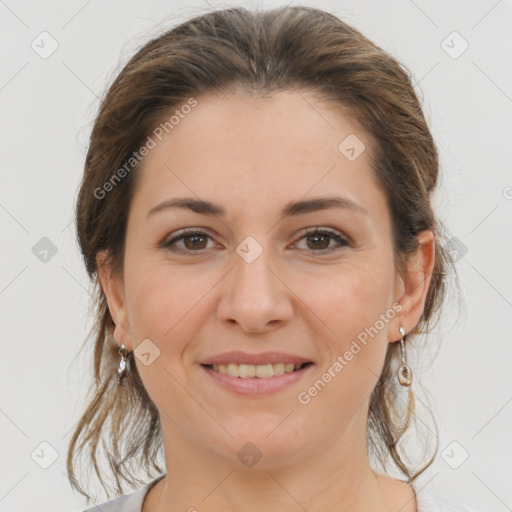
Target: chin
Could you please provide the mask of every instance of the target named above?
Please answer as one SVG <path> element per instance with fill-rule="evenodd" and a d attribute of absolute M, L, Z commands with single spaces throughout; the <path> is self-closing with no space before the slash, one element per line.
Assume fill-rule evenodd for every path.
<path fill-rule="evenodd" d="M 308 443 L 307 439 L 294 439 L 291 430 L 283 428 L 278 434 L 279 426 L 276 430 L 274 425 L 274 431 L 268 428 L 266 423 L 262 423 L 260 429 L 253 423 L 252 428 L 239 431 L 226 427 L 233 437 L 224 436 L 221 440 L 217 439 L 210 447 L 216 455 L 224 459 L 227 464 L 240 468 L 245 466 L 249 469 L 274 469 L 292 463 L 300 457 Z M 297 429 L 292 430 L 296 433 Z"/>

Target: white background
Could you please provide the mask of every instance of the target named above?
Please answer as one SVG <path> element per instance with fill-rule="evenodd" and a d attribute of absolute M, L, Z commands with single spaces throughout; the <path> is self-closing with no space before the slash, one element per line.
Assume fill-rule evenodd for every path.
<path fill-rule="evenodd" d="M 207 8 L 240 5 L 251 7 L 254 3 L 238 3 L 123 0 L 119 1 L 82 0 L 37 2 L 0 0 L 0 174 L 0 225 L 1 229 L 0 302 L 1 339 L 0 372 L 0 511 L 78 511 L 86 504 L 78 495 L 74 496 L 65 475 L 65 454 L 71 431 L 83 407 L 82 399 L 90 376 L 90 360 L 77 355 L 91 320 L 88 316 L 88 282 L 75 241 L 73 210 L 92 120 L 105 87 L 139 46 L 165 29 Z M 441 184 L 436 199 L 436 211 L 451 233 L 468 248 L 457 264 L 465 303 L 459 318 L 456 302 L 445 304 L 446 322 L 425 341 L 440 348 L 435 358 L 420 354 L 410 363 L 416 376 L 428 390 L 440 430 L 439 452 L 435 463 L 422 479 L 425 489 L 486 511 L 500 512 L 512 509 L 512 383 L 510 365 L 512 358 L 512 273 L 511 269 L 512 169 L 512 3 L 506 0 L 458 1 L 393 0 L 381 1 L 307 2 L 338 15 L 404 63 L 411 71 L 441 156 Z M 59 43 L 56 51 L 44 60 L 30 45 L 45 30 Z M 48 237 L 58 252 L 44 263 L 31 250 L 42 237 Z M 443 41 L 457 50 L 463 42 L 451 33 L 457 31 L 470 47 L 455 59 L 443 49 Z M 49 460 L 54 449 L 58 458 L 45 470 L 33 460 Z M 457 470 L 450 467 L 466 453 L 470 456 Z M 261 1 L 260 6 L 271 7 L 281 4 Z"/>

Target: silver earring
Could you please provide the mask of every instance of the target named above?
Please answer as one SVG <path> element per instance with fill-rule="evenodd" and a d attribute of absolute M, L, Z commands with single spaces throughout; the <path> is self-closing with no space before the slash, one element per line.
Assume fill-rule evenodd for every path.
<path fill-rule="evenodd" d="M 123 380 L 129 372 L 130 368 L 130 362 L 128 358 L 128 351 L 123 343 L 119 349 L 119 351 L 121 358 L 118 369 L 118 384 L 121 384 Z"/>
<path fill-rule="evenodd" d="M 399 329 L 402 337 L 400 341 L 401 349 L 401 365 L 397 372 L 398 378 L 400 385 L 409 387 L 412 383 L 413 374 L 412 371 L 406 362 L 405 344 L 405 340 L 406 334 L 402 326 Z"/>

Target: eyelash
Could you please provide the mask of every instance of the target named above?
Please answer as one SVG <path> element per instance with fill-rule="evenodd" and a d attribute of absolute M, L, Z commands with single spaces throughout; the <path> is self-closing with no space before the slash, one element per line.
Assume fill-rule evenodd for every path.
<path fill-rule="evenodd" d="M 308 250 L 309 252 L 326 254 L 351 244 L 346 239 L 336 232 L 328 229 L 312 228 L 308 228 L 304 234 L 299 240 L 314 235 L 321 235 L 330 237 L 338 243 L 341 247 L 316 250 Z M 185 229 L 177 236 L 168 241 L 164 241 L 161 247 L 166 248 L 174 252 L 185 253 L 189 254 L 194 253 L 202 254 L 208 249 L 201 249 L 196 251 L 190 250 L 180 249 L 175 246 L 176 242 L 193 235 L 202 235 L 211 238 L 208 234 L 203 231 L 194 229 Z"/>

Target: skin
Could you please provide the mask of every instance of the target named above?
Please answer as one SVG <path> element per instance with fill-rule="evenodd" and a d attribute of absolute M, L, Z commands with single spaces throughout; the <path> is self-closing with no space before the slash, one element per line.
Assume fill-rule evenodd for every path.
<path fill-rule="evenodd" d="M 200 96 L 197 105 L 144 159 L 128 219 L 123 276 L 111 273 L 102 253 L 98 254 L 99 274 L 115 324 L 114 338 L 132 351 L 148 337 L 161 353 L 148 367 L 134 357 L 144 385 L 160 413 L 168 475 L 151 489 L 143 505 L 143 512 L 200 511 L 335 511 L 414 512 L 418 509 L 411 485 L 371 470 L 366 445 L 368 402 L 382 369 L 388 344 L 400 341 L 400 325 L 409 334 L 421 317 L 434 264 L 434 236 L 430 230 L 419 233 L 420 248 L 410 261 L 406 277 L 398 276 L 393 259 L 390 214 L 383 191 L 378 187 L 370 167 L 371 140 L 355 120 L 334 112 L 309 92 L 284 91 L 265 99 L 244 96 Z M 232 349 L 257 353 L 273 349 L 299 355 L 315 363 L 311 374 L 292 386 L 271 395 L 253 397 L 239 396 L 216 385 L 199 364 L 201 360 Z M 314 383 L 366 328 L 397 304 L 402 308 L 308 405 L 299 404 L 296 396 Z M 334 208 L 283 218 L 280 213 L 287 202 L 331 195 L 347 197 L 368 211 L 366 215 Z M 148 216 L 148 211 L 163 201 L 178 197 L 191 197 L 215 202 L 226 209 L 225 217 L 205 215 L 174 207 Z M 367 148 L 355 161 L 349 161 L 337 148 L 349 134 L 357 134 Z M 183 228 L 199 228 L 210 238 L 182 239 L 175 244 L 183 255 L 160 245 Z M 236 248 L 247 236 L 252 236 L 264 250 L 251 264 L 236 253 Z M 247 442 L 254 444 L 263 456 L 256 465 L 248 469 L 236 455 Z M 331 228 L 350 240 L 350 245 L 339 245 L 335 239 L 305 236 L 305 228 Z"/>

